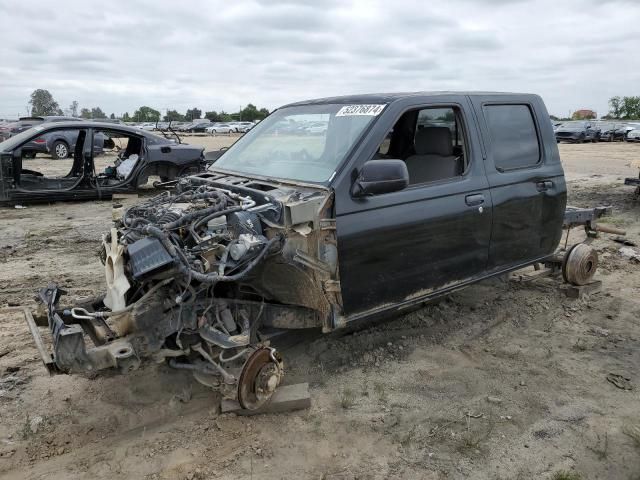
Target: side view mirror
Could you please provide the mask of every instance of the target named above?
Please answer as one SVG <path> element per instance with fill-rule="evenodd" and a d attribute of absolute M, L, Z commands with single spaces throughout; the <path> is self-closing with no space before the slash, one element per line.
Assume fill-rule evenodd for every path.
<path fill-rule="evenodd" d="M 358 197 L 388 193 L 402 190 L 408 186 L 409 182 L 409 176 L 405 161 L 399 160 L 382 159 L 380 160 L 371 160 L 365 163 L 360 170 L 356 179 L 352 187 L 352 196 Z"/>

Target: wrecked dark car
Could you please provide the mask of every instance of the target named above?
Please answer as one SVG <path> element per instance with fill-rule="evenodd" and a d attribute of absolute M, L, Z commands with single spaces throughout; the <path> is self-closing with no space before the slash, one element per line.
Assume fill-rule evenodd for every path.
<path fill-rule="evenodd" d="M 258 409 L 269 401 L 284 375 L 284 361 L 274 347 L 278 335 L 290 329 L 317 328 L 327 333 L 356 322 L 389 316 L 484 279 L 552 258 L 560 240 L 565 217 L 566 185 L 554 134 L 545 106 L 539 96 L 516 94 L 418 93 L 339 97 L 296 103 L 278 109 L 233 145 L 206 172 L 177 179 L 172 189 L 126 210 L 103 239 L 106 295 L 64 307 L 63 291 L 52 283 L 38 294 L 47 313 L 40 317 L 53 335 L 53 355 L 45 350 L 34 322 L 31 327 L 48 369 L 58 372 L 81 372 L 111 369 L 127 372 L 148 361 L 166 362 L 168 366 L 190 372 L 201 382 L 238 401 L 242 408 Z M 282 122 L 325 126 L 322 132 L 309 136 L 303 129 L 281 132 Z M 579 249 L 572 254 L 587 271 L 578 280 L 590 277 L 595 266 L 584 259 L 589 252 Z"/>
<path fill-rule="evenodd" d="M 138 186 L 145 184 L 150 176 L 159 176 L 161 181 L 166 182 L 183 175 L 203 171 L 206 165 L 202 147 L 179 143 L 171 139 L 130 127 L 108 123 L 81 121 L 47 122 L 35 126 L 0 143 L 0 204 L 15 204 L 69 200 L 108 199 L 115 193 L 134 192 Z M 48 150 L 54 149 L 53 157 L 59 157 L 54 150 L 64 147 L 69 163 L 68 170 L 64 175 L 52 177 L 30 167 L 33 161 L 35 145 L 41 145 Z M 113 163 L 100 171 L 96 168 L 95 157 L 105 150 L 117 150 L 117 156 Z"/>

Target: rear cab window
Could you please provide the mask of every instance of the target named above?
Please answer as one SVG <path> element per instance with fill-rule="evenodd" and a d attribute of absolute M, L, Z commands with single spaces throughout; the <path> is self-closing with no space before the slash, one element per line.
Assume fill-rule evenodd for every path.
<path fill-rule="evenodd" d="M 541 153 L 539 137 L 531 107 L 526 104 L 489 104 L 482 107 L 489 131 L 491 142 L 491 147 L 495 168 L 501 172 L 517 169 L 537 167 L 541 162 Z"/>

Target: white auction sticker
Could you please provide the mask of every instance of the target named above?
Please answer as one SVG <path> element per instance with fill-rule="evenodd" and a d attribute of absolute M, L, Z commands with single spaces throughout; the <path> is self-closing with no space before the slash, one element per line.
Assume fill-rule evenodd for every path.
<path fill-rule="evenodd" d="M 336 114 L 337 117 L 344 116 L 358 116 L 362 115 L 367 116 L 376 116 L 381 113 L 385 106 L 384 104 L 359 104 L 357 105 L 347 105 L 342 107 Z"/>

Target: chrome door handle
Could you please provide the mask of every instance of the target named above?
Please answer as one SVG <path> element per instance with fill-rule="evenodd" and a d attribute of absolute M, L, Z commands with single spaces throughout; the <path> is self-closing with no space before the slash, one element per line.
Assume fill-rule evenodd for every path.
<path fill-rule="evenodd" d="M 551 189 L 553 186 L 553 182 L 548 180 L 546 181 L 540 181 L 536 183 L 536 186 L 539 191 L 545 191 Z"/>
<path fill-rule="evenodd" d="M 466 205 L 471 206 L 476 206 L 484 204 L 485 200 L 485 199 L 483 194 L 470 194 L 465 197 L 465 201 Z"/>

